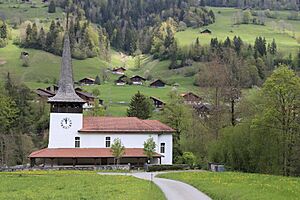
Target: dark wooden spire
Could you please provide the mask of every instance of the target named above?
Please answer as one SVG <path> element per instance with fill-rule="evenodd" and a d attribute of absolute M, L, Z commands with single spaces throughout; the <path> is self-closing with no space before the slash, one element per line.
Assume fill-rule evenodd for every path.
<path fill-rule="evenodd" d="M 60 78 L 59 83 L 59 88 L 57 94 L 53 97 L 48 100 L 49 103 L 56 103 L 54 102 L 61 103 L 65 102 L 80 103 L 85 103 L 85 101 L 79 97 L 76 93 L 74 89 L 74 85 L 72 66 L 71 54 L 70 47 L 70 43 L 68 31 L 66 31 L 64 38 L 64 44 L 62 57 L 61 70 Z"/>

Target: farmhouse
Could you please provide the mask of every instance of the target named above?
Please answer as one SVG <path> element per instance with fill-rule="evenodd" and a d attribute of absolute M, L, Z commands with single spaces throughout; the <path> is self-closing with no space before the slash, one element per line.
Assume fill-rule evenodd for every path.
<path fill-rule="evenodd" d="M 79 84 L 83 86 L 84 85 L 94 85 L 95 83 L 95 79 L 87 77 L 84 78 L 78 81 Z"/>
<path fill-rule="evenodd" d="M 197 95 L 191 92 L 187 92 L 189 93 L 184 93 L 180 95 L 184 100 L 184 103 L 190 105 L 196 105 L 201 104 L 202 100 L 202 97 L 200 97 Z"/>
<path fill-rule="evenodd" d="M 133 85 L 142 85 L 145 80 L 146 82 L 146 79 L 140 76 L 136 75 L 132 77 L 131 76 L 130 80 Z"/>
<path fill-rule="evenodd" d="M 150 98 L 153 102 L 154 107 L 158 109 L 162 109 L 164 107 L 165 103 L 166 102 L 164 102 L 158 98 L 151 96 Z"/>
<path fill-rule="evenodd" d="M 199 33 L 204 34 L 212 34 L 212 31 L 208 29 L 204 29 L 206 30 L 203 30 Z"/>
<path fill-rule="evenodd" d="M 150 87 L 160 88 L 165 87 L 165 82 L 162 82 L 164 81 L 157 79 L 159 80 L 156 80 L 151 83 L 150 82 Z"/>
<path fill-rule="evenodd" d="M 152 137 L 157 146 L 151 163 L 160 164 L 172 164 L 172 135 L 174 130 L 166 125 L 156 120 L 143 120 L 133 117 L 91 117 L 83 116 L 83 105 L 87 102 L 76 94 L 73 84 L 70 45 L 69 37 L 66 33 L 64 40 L 64 45 L 62 59 L 61 72 L 59 84 L 59 89 L 56 94 L 48 99 L 48 103 L 50 103 L 50 118 L 49 139 L 48 148 L 43 149 L 33 152 L 29 156 L 33 167 L 39 161 L 46 165 L 54 166 L 55 165 L 69 165 L 73 166 L 78 165 L 106 165 L 114 163 L 114 157 L 110 148 L 115 139 L 119 138 L 125 147 L 125 153 L 119 162 L 122 164 L 142 165 L 147 161 L 147 157 L 144 153 L 143 149 L 143 145 L 146 140 Z"/>
<path fill-rule="evenodd" d="M 126 68 L 122 67 L 118 67 L 120 68 L 116 68 L 112 69 L 112 73 L 115 74 L 124 75 L 126 70 Z"/>

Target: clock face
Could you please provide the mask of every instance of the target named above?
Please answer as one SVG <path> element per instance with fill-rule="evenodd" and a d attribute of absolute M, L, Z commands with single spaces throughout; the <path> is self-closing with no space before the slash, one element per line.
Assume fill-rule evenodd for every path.
<path fill-rule="evenodd" d="M 65 129 L 67 129 L 71 127 L 72 126 L 72 122 L 70 118 L 66 117 L 62 119 L 61 122 L 61 127 Z"/>

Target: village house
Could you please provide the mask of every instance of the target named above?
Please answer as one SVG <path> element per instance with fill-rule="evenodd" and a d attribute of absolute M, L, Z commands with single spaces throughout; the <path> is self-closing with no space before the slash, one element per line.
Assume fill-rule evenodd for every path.
<path fill-rule="evenodd" d="M 150 87 L 160 88 L 165 87 L 165 82 L 161 81 L 163 80 L 157 79 L 159 80 L 156 80 L 151 83 L 150 82 Z"/>
<path fill-rule="evenodd" d="M 123 75 L 125 74 L 126 68 L 122 67 L 120 67 L 112 69 L 112 73 L 114 74 Z"/>
<path fill-rule="evenodd" d="M 94 85 L 95 83 L 95 79 L 87 77 L 84 78 L 78 81 L 78 84 L 82 86 L 87 85 Z"/>
<path fill-rule="evenodd" d="M 184 100 L 184 104 L 191 105 L 197 105 L 202 103 L 202 97 L 200 97 L 197 95 L 191 92 L 187 92 L 189 93 L 184 93 L 180 95 L 183 99 Z"/>
<path fill-rule="evenodd" d="M 115 82 L 116 85 L 119 86 L 123 86 L 127 84 L 128 78 L 126 75 L 123 75 L 119 77 Z"/>
<path fill-rule="evenodd" d="M 153 102 L 154 107 L 157 109 L 161 109 L 165 106 L 165 102 L 164 102 L 158 98 L 156 97 L 151 96 L 150 98 Z"/>
<path fill-rule="evenodd" d="M 49 142 L 48 147 L 31 153 L 29 156 L 32 166 L 40 163 L 44 166 L 62 166 L 93 165 L 93 166 L 114 164 L 114 157 L 111 150 L 111 146 L 116 138 L 119 138 L 125 147 L 125 153 L 121 159 L 119 164 L 142 166 L 148 159 L 144 153 L 143 144 L 148 138 L 153 138 L 157 146 L 151 163 L 154 164 L 172 164 L 172 148 L 173 150 L 172 135 L 175 131 L 168 126 L 156 120 L 142 120 L 135 117 L 91 117 L 83 116 L 83 105 L 87 102 L 76 94 L 73 83 L 70 46 L 69 35 L 65 34 L 59 88 L 55 96 L 49 98 L 50 108 Z"/>
<path fill-rule="evenodd" d="M 138 75 L 136 75 L 132 77 L 131 76 L 130 80 L 133 85 L 142 85 L 145 80 L 146 82 L 146 79 Z"/>

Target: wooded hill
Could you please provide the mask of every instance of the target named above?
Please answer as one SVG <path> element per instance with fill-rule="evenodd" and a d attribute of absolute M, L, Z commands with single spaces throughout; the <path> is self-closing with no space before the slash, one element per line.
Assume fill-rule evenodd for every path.
<path fill-rule="evenodd" d="M 294 10 L 298 11 L 300 7 L 300 1 L 298 0 L 200 0 L 200 5 L 203 6 L 208 5 L 206 6 L 226 7 L 248 8 L 266 9 L 279 10 Z"/>

